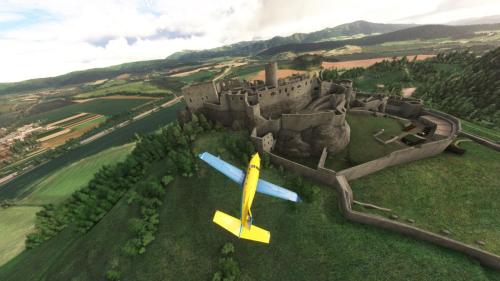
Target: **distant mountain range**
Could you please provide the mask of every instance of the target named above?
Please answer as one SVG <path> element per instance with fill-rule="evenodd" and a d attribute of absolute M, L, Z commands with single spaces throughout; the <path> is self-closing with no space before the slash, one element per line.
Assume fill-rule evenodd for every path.
<path fill-rule="evenodd" d="M 455 25 L 426 25 L 404 24 L 389 24 L 373 23 L 365 21 L 357 21 L 310 33 L 297 33 L 287 37 L 277 36 L 267 40 L 241 42 L 213 49 L 197 51 L 186 51 L 178 52 L 164 59 L 148 61 L 141 61 L 106 67 L 74 72 L 55 77 L 34 79 L 12 83 L 0 83 L 0 94 L 29 91 L 47 88 L 52 88 L 95 81 L 101 79 L 112 78 L 124 73 L 137 74 L 144 74 L 156 71 L 166 71 L 189 65 L 193 66 L 201 64 L 205 60 L 220 57 L 233 57 L 240 56 L 247 57 L 258 56 L 265 59 L 284 52 L 305 52 L 334 49 L 347 45 L 369 46 L 389 42 L 423 39 L 428 39 L 448 37 L 453 38 L 462 38 L 473 37 L 475 31 L 500 30 L 500 23 L 494 24 L 460 25 L 466 22 L 475 22 L 496 21 L 494 16 L 472 19 L 454 22 Z"/>
<path fill-rule="evenodd" d="M 373 36 L 369 36 L 361 38 L 344 40 L 328 41 L 313 43 L 299 43 L 285 44 L 269 48 L 259 53 L 262 56 L 272 56 L 284 52 L 306 52 L 338 48 L 347 45 L 355 45 L 364 46 L 380 44 L 389 42 L 424 39 L 431 39 L 448 37 L 457 39 L 473 37 L 475 32 L 479 31 L 494 30 L 500 30 L 500 23 L 495 24 L 465 25 L 452 26 L 450 25 L 425 25 L 417 26 L 395 31 Z"/>
<path fill-rule="evenodd" d="M 344 24 L 310 33 L 296 33 L 290 36 L 283 37 L 277 36 L 267 40 L 253 41 L 247 41 L 212 49 L 197 51 L 187 50 L 175 53 L 166 59 L 175 59 L 192 61 L 193 60 L 202 60 L 215 57 L 230 56 L 249 56 L 254 55 L 268 49 L 288 44 L 314 43 L 319 42 L 335 40 L 341 40 L 354 37 L 363 37 L 371 35 L 391 32 L 416 26 L 416 24 L 391 24 L 375 23 L 364 21 L 355 21 L 355 22 Z"/>

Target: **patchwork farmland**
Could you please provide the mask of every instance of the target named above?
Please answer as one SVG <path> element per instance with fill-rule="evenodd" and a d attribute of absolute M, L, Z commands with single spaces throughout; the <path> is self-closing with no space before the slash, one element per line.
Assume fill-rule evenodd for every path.
<path fill-rule="evenodd" d="M 88 131 L 102 123 L 106 120 L 105 116 L 99 114 L 89 113 L 79 113 L 74 115 L 52 123 L 48 124 L 44 133 L 37 135 L 37 139 L 41 144 L 41 148 L 52 148 L 63 144 L 70 139 L 79 137 Z"/>

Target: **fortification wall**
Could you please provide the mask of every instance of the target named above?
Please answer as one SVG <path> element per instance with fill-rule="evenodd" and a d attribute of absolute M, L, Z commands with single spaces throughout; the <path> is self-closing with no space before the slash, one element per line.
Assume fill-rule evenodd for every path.
<path fill-rule="evenodd" d="M 448 145 L 455 139 L 460 123 L 458 119 L 445 113 L 440 112 L 433 110 L 427 109 L 423 111 L 427 114 L 435 116 L 445 120 L 450 123 L 452 129 L 448 137 L 440 140 L 436 140 L 428 143 L 421 144 L 420 146 L 410 147 L 395 151 L 383 157 L 337 172 L 338 175 L 342 175 L 351 180 L 364 176 L 391 166 L 397 165 L 433 156 L 438 154 L 445 150 Z M 361 110 L 351 110 L 349 114 L 369 114 L 382 115 L 381 113 L 377 113 Z M 399 119 L 397 116 L 389 116 Z"/>
<path fill-rule="evenodd" d="M 454 250 L 459 251 L 479 260 L 481 264 L 495 269 L 500 270 L 500 256 L 488 252 L 449 238 L 412 226 L 376 216 L 355 211 L 352 210 L 352 191 L 346 178 L 342 175 L 338 175 L 336 178 L 336 187 L 338 198 L 338 204 L 342 214 L 348 219 L 360 223 L 375 226 L 384 229 L 390 230 L 422 240 L 427 241 Z"/>
<path fill-rule="evenodd" d="M 482 137 L 466 132 L 462 131 L 459 131 L 459 135 L 465 137 L 466 137 L 480 144 L 484 145 L 493 149 L 497 151 L 500 151 L 500 144 L 492 142 L 492 141 Z"/>
<path fill-rule="evenodd" d="M 207 102 L 210 103 L 219 103 L 219 98 L 217 89 L 215 83 L 212 81 L 208 82 L 205 82 L 183 87 L 182 89 L 182 93 L 189 109 L 196 111 L 203 107 L 203 104 Z"/>
<path fill-rule="evenodd" d="M 224 97 L 226 103 L 227 103 L 229 110 L 234 111 L 246 111 L 247 102 L 246 101 L 247 97 L 247 93 L 236 92 L 238 93 L 230 93 L 221 95 L 221 101 Z"/>
<path fill-rule="evenodd" d="M 265 116 L 276 116 L 283 112 L 302 109 L 312 100 L 312 79 L 309 78 L 290 83 L 285 85 L 281 85 L 277 88 L 267 88 L 258 92 L 257 95 L 257 100 L 261 107 L 262 114 Z"/>
<path fill-rule="evenodd" d="M 410 162 L 436 155 L 442 152 L 453 140 L 450 138 L 423 144 L 419 147 L 409 147 L 405 149 L 395 151 L 384 157 L 374 160 L 337 172 L 338 175 L 343 175 L 349 180 L 356 179 L 383 169 L 392 166 Z"/>
<path fill-rule="evenodd" d="M 306 177 L 310 178 L 318 182 L 328 185 L 333 185 L 335 178 L 335 172 L 330 170 L 322 169 L 314 169 L 300 164 L 282 157 L 271 152 L 267 152 L 273 164 L 282 166 L 288 170 L 292 171 L 297 174 Z"/>
<path fill-rule="evenodd" d="M 432 109 L 426 108 L 424 108 L 422 112 L 424 113 L 422 114 L 427 114 L 436 116 L 448 121 L 448 122 L 452 124 L 452 130 L 451 134 L 452 136 L 456 136 L 461 129 L 461 124 L 459 119 L 454 116 L 451 115 L 443 112 Z"/>

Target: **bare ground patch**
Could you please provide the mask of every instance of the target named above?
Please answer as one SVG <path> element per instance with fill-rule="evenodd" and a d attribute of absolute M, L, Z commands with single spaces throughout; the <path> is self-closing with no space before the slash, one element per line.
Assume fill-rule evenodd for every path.
<path fill-rule="evenodd" d="M 358 67 L 368 67 L 376 63 L 380 62 L 384 60 L 391 60 L 394 58 L 390 57 L 381 57 L 379 58 L 368 59 L 358 60 L 343 61 L 337 62 L 324 62 L 323 61 L 322 66 L 327 69 L 332 68 L 342 68 L 346 69 Z M 416 60 L 424 60 L 428 58 L 434 57 L 436 55 L 418 55 Z M 413 59 L 414 56 L 406 56 L 409 60 Z M 397 57 L 399 59 L 403 57 Z"/>
<path fill-rule="evenodd" d="M 299 70 L 285 69 L 279 69 L 277 74 L 278 78 L 285 78 L 292 75 L 293 74 L 299 74 L 306 73 L 306 71 Z M 261 71 L 260 71 L 252 77 L 251 76 L 249 80 L 265 80 L 265 71 L 263 70 Z"/>

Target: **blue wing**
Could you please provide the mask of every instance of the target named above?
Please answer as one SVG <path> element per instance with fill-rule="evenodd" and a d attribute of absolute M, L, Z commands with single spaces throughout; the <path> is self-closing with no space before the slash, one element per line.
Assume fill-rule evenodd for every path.
<path fill-rule="evenodd" d="M 295 202 L 301 202 L 300 198 L 296 193 L 284 188 L 271 183 L 261 179 L 259 179 L 257 187 L 257 192 L 265 194 L 271 196 Z"/>
<path fill-rule="evenodd" d="M 245 177 L 245 173 L 240 169 L 211 154 L 207 152 L 205 152 L 201 154 L 200 153 L 199 158 L 217 170 L 237 183 L 242 187 Z M 265 194 L 271 196 L 295 202 L 300 202 L 300 198 L 296 193 L 261 179 L 258 179 L 257 192 Z"/>
<path fill-rule="evenodd" d="M 230 164 L 211 154 L 207 152 L 205 152 L 201 154 L 200 153 L 199 158 L 229 178 L 237 183 L 241 186 L 243 185 L 245 174 L 242 170 Z"/>

